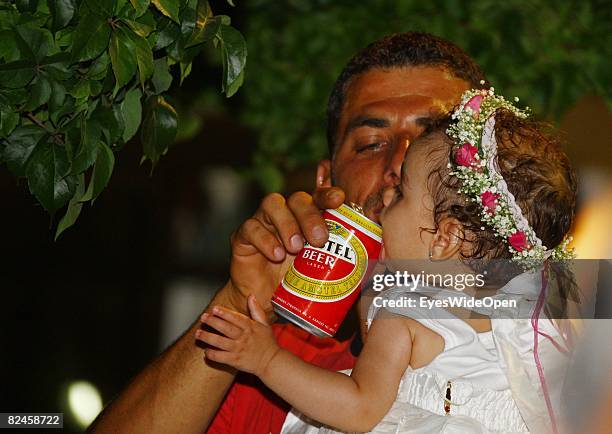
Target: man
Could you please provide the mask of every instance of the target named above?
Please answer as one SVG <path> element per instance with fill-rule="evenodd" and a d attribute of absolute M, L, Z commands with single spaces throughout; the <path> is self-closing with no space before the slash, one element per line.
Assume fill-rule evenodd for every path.
<path fill-rule="evenodd" d="M 451 110 L 466 89 L 479 86 L 484 77 L 477 65 L 459 48 L 444 40 L 424 33 L 405 33 L 384 38 L 368 46 L 354 57 L 344 69 L 333 88 L 328 105 L 328 138 L 331 160 L 322 160 L 317 167 L 315 192 L 312 196 L 303 192 L 294 193 L 287 199 L 277 193 L 265 197 L 255 215 L 246 221 L 231 237 L 232 253 L 229 281 L 220 289 L 207 309 L 218 303 L 246 314 L 246 296 L 252 292 L 271 313 L 270 297 L 296 253 L 301 249 L 305 240 L 316 246 L 322 246 L 329 237 L 319 209 L 338 207 L 343 201 L 361 204 L 367 217 L 377 220 L 382 207 L 382 191 L 399 183 L 401 166 L 407 147 L 434 120 Z M 91 429 L 96 432 L 163 433 L 201 433 L 208 427 L 210 433 L 279 433 L 289 407 L 260 383 L 244 375 L 232 386 L 236 373 L 230 368 L 203 361 L 203 351 L 194 344 L 194 334 L 199 326 L 198 321 L 166 351 L 147 366 L 100 416 Z M 353 362 L 348 343 L 316 338 L 289 324 L 273 326 L 279 343 L 308 361 L 330 369 L 350 368 Z"/>

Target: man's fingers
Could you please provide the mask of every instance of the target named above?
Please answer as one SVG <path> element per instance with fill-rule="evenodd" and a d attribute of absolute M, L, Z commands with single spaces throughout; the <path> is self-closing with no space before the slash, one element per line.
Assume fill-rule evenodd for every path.
<path fill-rule="evenodd" d="M 269 260 L 275 262 L 282 261 L 285 257 L 285 250 L 276 236 L 271 232 L 258 220 L 254 218 L 250 218 L 243 223 L 238 230 L 232 237 L 232 249 L 234 254 L 245 255 L 253 254 L 259 251 Z"/>
<path fill-rule="evenodd" d="M 216 348 L 223 350 L 230 351 L 233 349 L 233 345 L 234 341 L 223 336 L 222 336 L 202 330 L 197 330 L 195 335 L 196 339 L 201 341 Z"/>
<path fill-rule="evenodd" d="M 268 325 L 267 317 L 265 312 L 262 307 L 259 303 L 254 295 L 250 295 L 247 300 L 248 304 L 249 311 L 253 319 L 261 324 Z"/>
<path fill-rule="evenodd" d="M 292 253 L 297 253 L 304 247 L 304 240 L 301 234 L 300 227 L 296 218 L 288 207 L 284 197 L 280 194 L 276 193 L 272 193 L 265 197 L 256 216 L 263 219 L 265 223 L 272 225 L 278 234 L 287 250 Z"/>
<path fill-rule="evenodd" d="M 304 192 L 295 192 L 287 199 L 287 205 L 297 220 L 303 234 L 308 242 L 312 245 L 318 247 L 322 247 L 328 239 L 328 232 L 323 218 L 322 218 L 320 209 L 316 206 L 311 195 Z"/>
<path fill-rule="evenodd" d="M 322 188 L 317 188 L 313 194 L 313 200 L 317 207 L 321 209 L 334 209 L 340 206 L 345 200 L 345 194 L 343 190 L 338 187 L 326 187 Z"/>
<path fill-rule="evenodd" d="M 232 324 L 224 319 L 214 315 L 208 313 L 204 313 L 201 318 L 201 322 L 211 327 L 226 336 L 232 339 L 237 339 L 242 333 L 242 328 Z"/>

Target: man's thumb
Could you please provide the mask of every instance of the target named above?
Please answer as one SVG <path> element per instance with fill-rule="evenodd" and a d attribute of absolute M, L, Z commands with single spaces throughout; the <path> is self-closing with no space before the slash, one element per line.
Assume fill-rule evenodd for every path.
<path fill-rule="evenodd" d="M 263 324 L 268 325 L 266 314 L 254 295 L 250 294 L 248 298 L 248 307 L 251 317 L 256 321 Z"/>

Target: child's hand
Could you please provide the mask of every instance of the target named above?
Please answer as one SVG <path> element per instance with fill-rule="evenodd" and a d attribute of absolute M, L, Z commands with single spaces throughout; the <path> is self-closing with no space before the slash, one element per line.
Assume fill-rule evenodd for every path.
<path fill-rule="evenodd" d="M 247 302 L 252 319 L 244 315 L 219 306 L 213 307 L 212 314 L 204 313 L 201 318 L 201 322 L 213 328 L 225 336 L 201 330 L 196 331 L 196 339 L 216 348 L 205 348 L 205 357 L 211 360 L 229 365 L 237 369 L 260 376 L 264 372 L 270 361 L 277 354 L 280 349 L 276 343 L 271 327 L 267 323 L 265 312 L 254 296 L 249 295 Z"/>

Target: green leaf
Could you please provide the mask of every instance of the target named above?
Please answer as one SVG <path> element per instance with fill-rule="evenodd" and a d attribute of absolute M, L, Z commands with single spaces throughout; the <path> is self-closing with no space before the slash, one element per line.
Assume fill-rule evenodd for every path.
<path fill-rule="evenodd" d="M 101 129 L 99 124 L 92 120 L 82 119 L 81 124 L 81 132 L 78 150 L 75 157 L 72 162 L 71 173 L 74 174 L 78 174 L 84 172 L 93 165 L 96 160 L 98 152 L 98 144 L 101 133 Z"/>
<path fill-rule="evenodd" d="M 85 183 L 84 174 L 80 174 L 77 179 L 76 184 L 76 190 L 74 195 L 70 200 L 65 214 L 58 224 L 54 240 L 57 241 L 58 237 L 67 229 L 74 225 L 81 212 L 83 204 L 81 201 L 85 191 Z"/>
<path fill-rule="evenodd" d="M 247 51 L 246 42 L 240 32 L 230 26 L 222 25 L 219 32 L 219 36 L 221 44 L 223 67 L 223 77 L 222 88 L 228 98 L 232 96 L 237 90 L 241 83 L 243 71 L 246 63 Z"/>
<path fill-rule="evenodd" d="M 208 1 L 200 0 L 198 3 L 196 11 L 196 20 L 194 29 L 186 46 L 187 48 L 193 46 L 210 41 L 213 38 L 217 35 L 221 25 L 221 18 L 213 16 Z"/>
<path fill-rule="evenodd" d="M 158 50 L 166 47 L 178 40 L 181 36 L 181 31 L 179 27 L 175 23 L 170 20 L 163 18 L 158 28 L 158 35 L 156 43 L 154 50 Z"/>
<path fill-rule="evenodd" d="M 34 149 L 41 139 L 46 136 L 46 132 L 40 127 L 33 125 L 26 125 L 15 129 L 8 138 L 4 146 L 0 151 L 0 160 L 6 162 L 8 167 L 15 176 L 20 177 L 25 176 L 27 163 Z"/>
<path fill-rule="evenodd" d="M 141 130 L 141 138 L 143 145 L 143 153 L 145 157 L 151 160 L 153 169 L 161 156 L 166 152 L 169 146 L 175 138 L 177 130 L 177 115 L 175 109 L 161 96 L 152 96 L 147 101 L 143 123 Z"/>
<path fill-rule="evenodd" d="M 53 18 L 53 30 L 56 31 L 66 26 L 70 21 L 73 17 L 76 9 L 76 0 L 47 0 L 47 4 Z"/>
<path fill-rule="evenodd" d="M 139 77 L 141 85 L 144 89 L 144 84 L 148 78 L 152 75 L 154 70 L 153 59 L 153 53 L 151 47 L 146 39 L 132 32 L 126 31 L 126 32 L 132 40 L 135 48 L 137 65 L 138 65 Z"/>
<path fill-rule="evenodd" d="M 244 81 L 244 73 L 245 73 L 244 69 L 243 69 L 237 79 L 232 83 L 229 86 L 225 91 L 227 97 L 230 97 L 235 94 L 240 87 L 241 87 Z"/>
<path fill-rule="evenodd" d="M 36 66 L 31 60 L 17 60 L 17 61 L 1 64 L 0 65 L 0 82 L 4 87 L 11 88 L 20 88 L 26 86 L 32 79 L 36 73 Z"/>
<path fill-rule="evenodd" d="M 136 12 L 136 17 L 138 17 L 145 13 L 149 7 L 151 0 L 130 0 L 130 1 Z"/>
<path fill-rule="evenodd" d="M 9 136 L 16 127 L 19 122 L 19 114 L 15 111 L 9 106 L 0 110 L 0 137 L 5 137 Z"/>
<path fill-rule="evenodd" d="M 180 84 L 181 86 L 184 80 L 191 72 L 192 66 L 192 62 L 186 62 L 188 63 L 180 62 Z"/>
<path fill-rule="evenodd" d="M 38 200 L 48 212 L 52 214 L 58 209 L 65 205 L 74 194 L 76 187 L 76 178 L 71 175 L 67 175 L 69 168 L 69 164 L 65 148 L 49 141 L 41 141 L 33 152 L 26 169 L 26 174 L 30 191 Z"/>
<path fill-rule="evenodd" d="M 18 10 L 22 13 L 30 12 L 31 13 L 35 12 L 37 7 L 38 0 L 16 0 L 16 5 Z"/>
<path fill-rule="evenodd" d="M 118 143 L 121 141 L 123 133 L 125 127 L 122 113 L 119 105 L 115 103 L 111 108 L 101 105 L 96 108 L 90 118 L 90 120 L 94 120 L 99 124 L 102 129 L 102 132 L 107 143 L 113 145 Z"/>
<path fill-rule="evenodd" d="M 137 62 L 135 58 L 135 48 L 134 43 L 130 37 L 121 29 L 118 29 L 111 34 L 111 41 L 109 49 L 109 53 L 111 58 L 111 62 L 116 80 L 116 87 L 121 87 L 129 82 L 136 72 L 137 68 Z"/>
<path fill-rule="evenodd" d="M 57 46 L 61 48 L 71 46 L 73 42 L 73 38 L 76 27 L 69 27 L 59 30 L 55 34 L 55 41 Z"/>
<path fill-rule="evenodd" d="M 111 17 L 115 14 L 115 9 L 118 4 L 118 0 L 85 0 L 85 3 L 88 8 L 97 15 L 105 19 Z"/>
<path fill-rule="evenodd" d="M 100 56 L 93 61 L 89 69 L 86 74 L 88 78 L 96 81 L 101 80 L 106 76 L 109 64 L 110 64 L 110 58 L 106 52 L 103 52 Z"/>
<path fill-rule="evenodd" d="M 140 100 L 142 96 L 140 89 L 136 87 L 127 92 L 124 100 L 121 105 L 121 111 L 123 115 L 125 126 L 123 133 L 123 141 L 126 142 L 134 136 L 140 126 L 142 115 L 142 106 Z"/>
<path fill-rule="evenodd" d="M 57 123 L 59 119 L 59 114 L 63 106 L 66 99 L 66 90 L 63 84 L 55 80 L 50 80 L 51 86 L 51 95 L 48 106 L 50 115 L 52 122 Z"/>
<path fill-rule="evenodd" d="M 42 105 L 48 102 L 51 95 L 51 85 L 48 79 L 42 75 L 39 75 L 31 87 L 30 92 L 30 96 L 27 103 L 24 107 L 24 110 L 29 111 L 33 111 Z"/>
<path fill-rule="evenodd" d="M 155 28 L 145 24 L 137 21 L 126 19 L 121 20 L 127 24 L 132 31 L 138 35 L 146 38 Z"/>
<path fill-rule="evenodd" d="M 97 157 L 89 184 L 87 190 L 81 200 L 82 202 L 87 201 L 94 201 L 104 189 L 108 183 L 112 174 L 115 160 L 113 152 L 104 142 L 98 142 L 98 152 Z"/>
<path fill-rule="evenodd" d="M 111 30 L 110 26 L 105 18 L 95 14 L 90 13 L 82 16 L 78 24 L 73 37 L 73 42 L 72 53 L 73 61 L 84 61 L 92 59 L 98 56 L 108 47 Z"/>
<path fill-rule="evenodd" d="M 68 93 L 77 99 L 81 99 L 89 97 L 91 91 L 90 86 L 90 80 L 86 79 L 82 79 L 76 83 Z"/>
<path fill-rule="evenodd" d="M 39 62 L 50 52 L 48 51 L 54 47 L 53 35 L 46 29 L 36 29 L 24 26 L 16 26 L 14 35 L 15 40 L 23 56 L 28 60 Z"/>
<path fill-rule="evenodd" d="M 171 85 L 173 78 L 169 71 L 169 67 L 167 61 L 167 57 L 163 57 L 154 61 L 154 70 L 152 78 L 152 82 L 155 89 L 155 93 L 158 94 L 162 93 L 169 89 Z"/>
<path fill-rule="evenodd" d="M 11 62 L 20 59 L 20 52 L 13 34 L 15 32 L 11 30 L 5 30 L 0 32 L 0 59 L 4 59 L 5 62 Z"/>
<path fill-rule="evenodd" d="M 150 0 L 156 7 L 160 12 L 177 23 L 179 23 L 179 0 Z"/>

